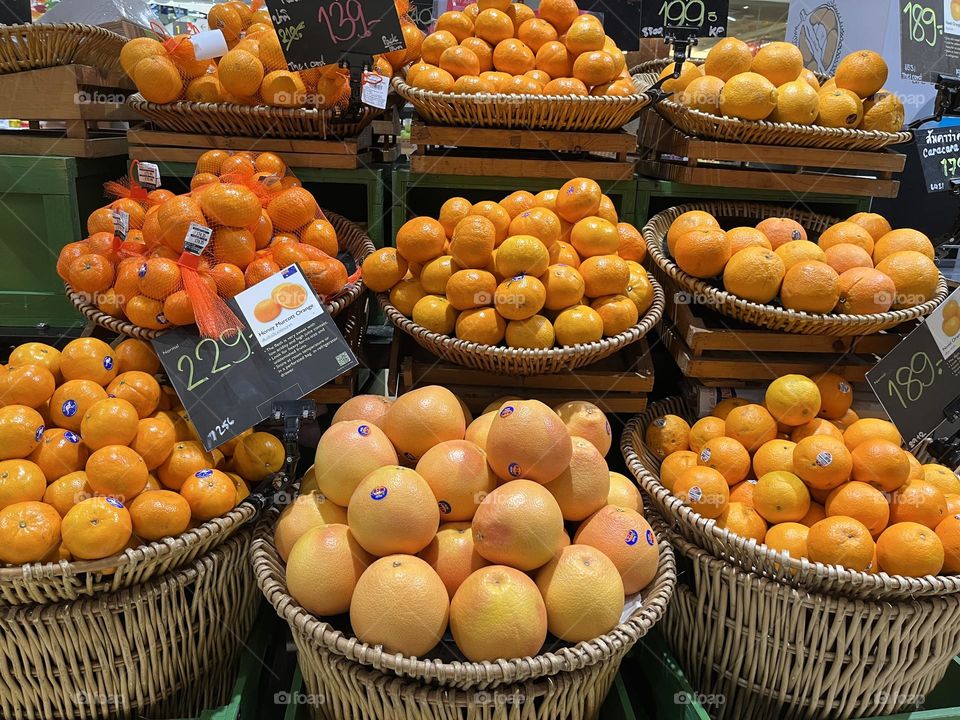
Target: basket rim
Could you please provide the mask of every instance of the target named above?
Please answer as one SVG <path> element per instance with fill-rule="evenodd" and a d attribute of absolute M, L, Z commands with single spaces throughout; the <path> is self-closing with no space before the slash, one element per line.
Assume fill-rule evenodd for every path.
<path fill-rule="evenodd" d="M 25 23 L 9 25 L 0 25 L 0 35 L 11 35 L 22 33 L 60 32 L 64 31 L 73 32 L 85 35 L 102 35 L 106 38 L 116 40 L 122 43 L 126 43 L 128 39 L 117 33 L 101 26 L 75 22 L 63 23 L 55 23 L 45 22 L 41 20 L 35 23 Z"/>
<path fill-rule="evenodd" d="M 507 104 L 521 105 L 530 102 L 549 102 L 561 107 L 568 106 L 572 108 L 583 105 L 603 105 L 629 107 L 636 104 L 638 110 L 651 103 L 651 98 L 644 90 L 625 96 L 541 95 L 531 94 L 479 93 L 475 94 L 434 91 L 415 87 L 406 83 L 405 78 L 395 74 L 391 81 L 395 91 L 406 99 L 427 100 L 477 105 L 486 104 L 499 100 Z M 635 76 L 632 76 L 635 85 L 639 87 Z"/>
<path fill-rule="evenodd" d="M 175 326 L 158 330 L 154 330 L 135 325 L 126 319 L 115 318 L 101 311 L 90 299 L 88 294 L 76 291 L 68 282 L 64 281 L 65 291 L 68 299 L 82 315 L 95 324 L 117 333 L 143 339 L 153 339 L 159 337 L 175 327 L 189 327 L 187 326 Z M 357 232 L 361 250 L 359 254 L 351 253 L 358 268 L 362 265 L 363 260 L 375 251 L 375 246 L 365 231 L 356 223 L 332 211 L 320 209 L 323 215 L 335 225 L 338 235 L 342 232 Z M 328 313 L 334 317 L 348 307 L 363 293 L 364 286 L 362 276 L 345 286 L 331 301 L 323 303 Z"/>
<path fill-rule="evenodd" d="M 433 678 L 452 680 L 461 677 L 477 682 L 500 683 L 523 681 L 577 670 L 594 665 L 612 656 L 613 652 L 624 645 L 631 646 L 662 618 L 670 602 L 676 582 L 676 564 L 672 547 L 664 537 L 658 537 L 658 571 L 648 586 L 650 594 L 630 616 L 610 631 L 594 639 L 534 656 L 478 662 L 429 660 L 385 651 L 379 646 L 372 646 L 334 628 L 305 609 L 288 593 L 284 578 L 277 577 L 270 566 L 274 559 L 279 560 L 273 540 L 273 532 L 277 511 L 274 507 L 255 528 L 251 549 L 254 572 L 258 586 L 278 613 L 292 626 L 297 625 L 300 633 L 309 636 L 329 651 L 350 660 L 405 676 L 424 679 Z"/>
<path fill-rule="evenodd" d="M 575 357 L 584 353 L 591 353 L 612 346 L 618 349 L 644 338 L 661 320 L 665 304 L 664 290 L 653 277 L 648 277 L 653 290 L 653 302 L 636 324 L 617 335 L 589 343 L 580 343 L 546 349 L 515 348 L 476 343 L 449 335 L 439 334 L 429 330 L 403 315 L 390 301 L 388 293 L 377 293 L 377 298 L 385 314 L 396 327 L 413 336 L 418 336 L 434 344 L 453 350 L 505 360 L 531 360 L 545 358 Z"/>
<path fill-rule="evenodd" d="M 225 102 L 211 103 L 180 100 L 169 103 L 156 103 L 146 100 L 139 91 L 129 95 L 126 101 L 131 108 L 139 112 L 141 107 L 162 112 L 191 113 L 196 112 L 209 113 L 236 112 L 248 115 L 257 115 L 267 118 L 278 118 L 282 117 L 309 120 L 325 119 L 334 123 L 341 121 L 345 124 L 355 124 L 360 120 L 346 120 L 337 116 L 336 108 L 289 108 L 277 107 L 264 104 L 250 105 Z M 362 113 L 361 118 L 381 112 L 379 109 L 365 106 L 371 108 Z"/>
<path fill-rule="evenodd" d="M 82 573 L 100 572 L 107 569 L 121 569 L 127 566 L 134 566 L 146 561 L 157 562 L 174 553 L 180 553 L 216 534 L 245 524 L 255 517 L 256 509 L 252 503 L 241 503 L 225 514 L 205 522 L 174 537 L 167 537 L 124 550 L 108 557 L 95 560 L 60 561 L 47 563 L 30 563 L 18 566 L 0 568 L 0 583 L 13 581 L 48 580 L 60 577 L 76 576 Z"/>
<path fill-rule="evenodd" d="M 903 130 L 895 132 L 842 128 L 831 128 L 815 125 L 803 125 L 786 122 L 775 122 L 767 120 L 751 121 L 723 115 L 715 115 L 687 107 L 673 100 L 672 95 L 658 102 L 658 106 L 662 105 L 671 112 L 678 115 L 687 115 L 699 121 L 713 123 L 732 131 L 740 129 L 751 130 L 774 130 L 796 132 L 818 137 L 856 141 L 872 141 L 886 146 L 906 143 L 913 140 L 913 131 Z M 655 73 L 642 72 L 635 76 L 640 79 L 636 84 L 646 92 L 659 79 Z"/>
<path fill-rule="evenodd" d="M 633 437 L 644 438 L 645 424 L 666 411 L 676 410 L 678 405 L 692 413 L 692 405 L 680 396 L 673 396 L 651 404 L 645 411 L 629 420 L 622 433 L 620 447 L 627 467 L 645 492 L 669 509 L 674 521 L 692 526 L 700 532 L 709 535 L 725 546 L 737 546 L 771 567 L 775 564 L 793 571 L 798 579 L 797 585 L 805 591 L 823 594 L 838 594 L 807 586 L 802 579 L 813 574 L 834 579 L 855 590 L 885 590 L 899 594 L 908 593 L 913 596 L 943 595 L 960 593 L 960 574 L 914 577 L 889 574 L 883 571 L 872 573 L 854 571 L 839 565 L 828 565 L 803 558 L 795 558 L 786 553 L 769 548 L 764 544 L 719 527 L 715 519 L 709 519 L 684 504 L 663 485 L 654 470 L 646 467 L 633 444 Z M 758 568 L 745 568 L 737 561 L 726 558 L 717 558 L 759 576 Z M 691 543 L 711 556 L 716 557 L 709 549 Z M 669 527 L 671 518 L 662 517 L 665 524 Z M 766 578 L 784 584 L 791 584 L 775 578 Z"/>
<path fill-rule="evenodd" d="M 947 286 L 943 274 L 938 270 L 938 282 L 936 295 L 925 303 L 909 308 L 878 313 L 855 315 L 840 313 L 822 314 L 786 309 L 781 307 L 749 301 L 721 288 L 716 287 L 683 271 L 663 249 L 666 233 L 661 238 L 656 224 L 661 223 L 666 224 L 685 212 L 696 210 L 709 212 L 734 207 L 743 211 L 743 217 L 753 219 L 755 213 L 762 217 L 770 217 L 778 211 L 784 214 L 834 222 L 842 222 L 838 218 L 826 214 L 748 201 L 703 201 L 675 206 L 664 210 L 652 216 L 641 230 L 650 256 L 658 267 L 684 286 L 701 297 L 712 301 L 705 304 L 715 307 L 730 304 L 741 310 L 763 315 L 776 320 L 792 320 L 810 322 L 830 327 L 852 324 L 879 323 L 898 324 L 926 316 L 936 308 L 947 296 Z"/>

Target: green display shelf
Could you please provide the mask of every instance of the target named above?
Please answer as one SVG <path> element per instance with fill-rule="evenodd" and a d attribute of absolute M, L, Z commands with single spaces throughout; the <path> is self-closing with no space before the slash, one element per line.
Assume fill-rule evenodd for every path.
<path fill-rule="evenodd" d="M 385 211 L 384 199 L 390 180 L 389 166 L 372 165 L 364 168 L 346 169 L 291 168 L 291 170 L 314 195 L 321 207 L 334 211 L 366 227 L 367 233 L 376 246 L 382 246 L 385 238 Z M 171 162 L 158 162 L 162 178 L 180 178 L 181 187 L 174 187 L 170 181 L 162 180 L 163 187 L 182 192 L 188 189 L 189 179 L 194 173 L 195 165 L 191 163 Z"/>
<path fill-rule="evenodd" d="M 0 334 L 11 336 L 67 333 L 83 326 L 83 319 L 66 299 L 62 282 L 54 269 L 60 250 L 65 244 L 84 238 L 88 213 L 106 203 L 102 183 L 122 177 L 126 172 L 126 157 L 116 157 L 85 159 L 73 157 L 0 155 Z"/>
<path fill-rule="evenodd" d="M 534 193 L 547 189 L 558 188 L 571 178 L 520 178 L 514 177 L 429 174 L 414 173 L 406 166 L 398 165 L 393 169 L 391 237 L 411 217 L 418 215 L 429 215 L 436 217 L 443 202 L 452 197 L 463 196 L 473 202 L 488 200 L 497 201 L 517 190 L 527 190 Z M 637 194 L 635 180 L 621 181 L 598 181 L 604 193 L 610 197 L 616 208 L 620 219 L 626 222 L 635 222 Z"/>

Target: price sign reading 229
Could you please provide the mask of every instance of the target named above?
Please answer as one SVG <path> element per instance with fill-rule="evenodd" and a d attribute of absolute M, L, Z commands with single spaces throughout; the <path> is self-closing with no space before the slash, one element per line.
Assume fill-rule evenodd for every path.
<path fill-rule="evenodd" d="M 243 332 L 229 331 L 222 334 L 218 340 L 203 338 L 196 344 L 193 353 L 179 355 L 176 361 L 176 367 L 186 385 L 186 391 L 192 392 L 218 374 L 244 362 L 252 356 L 251 344 Z M 240 357 L 227 361 L 222 357 L 223 349 L 239 348 Z"/>

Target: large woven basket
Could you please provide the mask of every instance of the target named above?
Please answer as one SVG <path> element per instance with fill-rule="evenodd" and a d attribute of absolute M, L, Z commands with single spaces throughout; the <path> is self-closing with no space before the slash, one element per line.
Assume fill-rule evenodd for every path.
<path fill-rule="evenodd" d="M 281 108 L 262 105 L 244 105 L 229 103 L 203 103 L 184 101 L 162 104 L 149 102 L 137 92 L 127 99 L 127 104 L 159 129 L 176 132 L 259 138 L 265 137 L 314 139 L 355 137 L 384 111 L 364 104 L 347 111 L 341 109 Z"/>
<path fill-rule="evenodd" d="M 389 294 L 378 293 L 378 299 L 387 317 L 396 327 L 410 335 L 421 347 L 450 362 L 472 368 L 497 373 L 522 376 L 559 373 L 572 370 L 596 362 L 641 339 L 661 320 L 665 302 L 662 287 L 651 277 L 654 294 L 653 303 L 636 325 L 617 335 L 594 342 L 546 349 L 524 349 L 480 344 L 433 332 L 404 316 L 389 300 Z"/>
<path fill-rule="evenodd" d="M 598 131 L 617 130 L 635 117 L 650 101 L 650 97 L 641 92 L 625 97 L 605 96 L 553 96 L 518 94 L 468 94 L 431 91 L 412 87 L 399 75 L 392 79 L 393 90 L 413 105 L 421 117 L 432 122 L 447 125 L 496 128 L 520 128 L 569 131 Z"/>
<path fill-rule="evenodd" d="M 676 533 L 722 560 L 739 565 L 742 569 L 783 584 L 809 591 L 851 598 L 885 601 L 897 601 L 939 596 L 960 598 L 960 575 L 914 577 L 894 576 L 881 571 L 875 574 L 854 571 L 838 566 L 830 566 L 787 556 L 753 540 L 718 527 L 715 520 L 706 518 L 681 502 L 658 480 L 660 462 L 644 443 L 645 428 L 656 418 L 668 414 L 678 415 L 692 423 L 696 419 L 692 407 L 681 398 L 675 397 L 652 404 L 645 412 L 627 422 L 621 440 L 621 449 L 628 468 L 649 497 L 655 508 Z"/>
<path fill-rule="evenodd" d="M 688 108 L 678 102 L 672 96 L 655 104 L 656 111 L 675 127 L 689 135 L 723 141 L 765 145 L 778 145 L 856 151 L 873 151 L 897 144 L 910 142 L 914 136 L 909 131 L 889 132 L 826 127 L 766 121 L 750 121 L 724 116 L 719 116 Z M 638 73 L 635 82 L 642 91 L 647 91 L 658 79 L 659 74 L 671 61 L 660 60 L 644 63 L 633 70 Z"/>
<path fill-rule="evenodd" d="M 109 71 L 120 71 L 119 54 L 126 40 L 123 36 L 100 27 L 76 23 L 46 24 L 42 23 L 0 26 L 0 74 L 71 64 L 83 64 Z"/>
<path fill-rule="evenodd" d="M 384 652 L 382 648 L 370 646 L 305 611 L 287 592 L 283 566 L 273 543 L 274 512 L 257 526 L 253 547 L 254 574 L 260 588 L 279 615 L 289 623 L 298 649 L 299 660 L 308 692 L 324 700 L 313 708 L 317 717 L 358 720 L 500 720 L 508 717 L 559 720 L 586 720 L 594 718 L 627 651 L 659 621 L 669 601 L 675 581 L 675 567 L 670 545 L 660 540 L 660 559 L 656 578 L 642 593 L 642 605 L 624 622 L 597 639 L 550 650 L 537 656 L 476 663 L 457 660 L 422 659 Z"/>
<path fill-rule="evenodd" d="M 154 330 L 135 325 L 127 320 L 111 316 L 101 311 L 92 301 L 88 294 L 76 291 L 66 282 L 65 289 L 68 299 L 88 321 L 105 328 L 115 333 L 146 340 L 156 339 L 167 330 Z M 324 214 L 336 230 L 339 248 L 351 254 L 358 268 L 362 265 L 363 260 L 375 250 L 373 243 L 359 226 L 336 213 L 324 210 Z M 331 317 L 336 317 L 363 294 L 362 278 L 344 287 L 340 293 L 326 302 L 326 307 Z"/>
<path fill-rule="evenodd" d="M 671 606 L 661 626 L 671 648 L 692 684 L 715 720 L 843 720 L 912 710 L 937 685 L 960 648 L 960 594 L 883 600 L 856 600 L 837 595 L 805 591 L 743 569 L 715 557 L 673 532 L 654 511 L 648 515 L 655 530 L 674 545 L 688 571 L 680 575 Z"/>
<path fill-rule="evenodd" d="M 250 531 L 246 531 L 177 570 L 120 591 L 43 606 L 8 607 L 0 611 L 0 717 L 44 720 L 143 717 L 193 717 L 207 707 L 225 704 L 233 681 L 232 673 L 253 620 L 258 598 L 249 562 Z"/>
<path fill-rule="evenodd" d="M 653 216 L 642 229 L 649 255 L 648 263 L 670 292 L 674 284 L 687 293 L 690 302 L 707 305 L 722 314 L 750 324 L 790 333 L 844 336 L 873 334 L 928 315 L 947 295 L 945 279 L 940 275 L 936 297 L 913 308 L 866 315 L 820 314 L 791 310 L 778 306 L 757 303 L 743 299 L 710 282 L 692 276 L 683 271 L 670 256 L 666 240 L 667 231 L 674 220 L 685 211 L 698 210 L 713 214 L 724 228 L 733 225 L 754 225 L 760 220 L 771 217 L 790 218 L 800 223 L 815 242 L 820 233 L 841 219 L 801 209 L 738 201 L 713 201 L 687 204 L 667 209 Z"/>

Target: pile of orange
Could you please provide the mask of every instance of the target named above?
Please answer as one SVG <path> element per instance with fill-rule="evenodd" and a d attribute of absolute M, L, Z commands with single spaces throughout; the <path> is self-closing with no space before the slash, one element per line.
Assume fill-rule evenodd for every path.
<path fill-rule="evenodd" d="M 267 9 L 254 10 L 239 0 L 212 5 L 207 18 L 210 30 L 221 29 L 230 49 L 221 58 L 197 61 L 189 35 L 175 36 L 162 43 L 150 38 L 137 38 L 127 42 L 121 52 L 120 63 L 146 100 L 162 104 L 180 100 L 209 103 L 221 102 L 294 108 L 305 107 L 328 108 L 347 103 L 351 94 L 348 71 L 333 64 L 296 72 L 290 72 L 278 37 Z M 423 34 L 403 12 L 401 20 L 406 49 L 376 56 L 373 69 L 389 78 L 399 68 L 418 59 Z"/>
<path fill-rule="evenodd" d="M 851 408 L 853 389 L 842 377 L 829 372 L 815 378 L 785 374 L 767 386 L 763 405 L 735 397 L 721 401 L 709 415 L 690 425 L 682 418 L 671 414 L 654 419 L 645 430 L 646 445 L 660 460 L 659 480 L 674 495 L 705 518 L 715 519 L 717 526 L 797 558 L 866 572 L 910 576 L 960 573 L 960 479 L 952 470 L 940 464 L 922 464 L 902 446 L 902 439 L 894 424 L 880 418 L 860 418 Z"/>
<path fill-rule="evenodd" d="M 437 21 L 435 31 L 424 38 L 420 50 L 422 60 L 408 68 L 406 79 L 412 86 L 433 91 L 473 94 L 483 93 L 502 94 L 626 96 L 638 92 L 626 68 L 625 56 L 605 33 L 601 21 L 592 14 L 582 14 L 574 0 L 542 0 L 536 13 L 526 5 L 505 0 L 482 0 L 468 4 L 462 11 L 445 11 Z"/>
<path fill-rule="evenodd" d="M 74 559 L 85 560 L 105 558 L 129 547 L 175 535 L 227 512 L 249 493 L 248 486 L 279 470 L 285 457 L 283 443 L 266 433 L 248 431 L 208 454 L 172 388 L 156 381 L 160 362 L 150 345 L 138 339 L 126 339 L 114 348 L 95 338 L 81 338 L 67 343 L 62 350 L 36 341 L 20 345 L 10 353 L 6 366 L 0 366 L 0 562 L 13 565 Z"/>
<path fill-rule="evenodd" d="M 933 299 L 937 292 L 939 272 L 934 262 L 934 247 L 926 235 L 914 229 L 893 229 L 886 219 L 875 213 L 861 212 L 824 230 L 815 243 L 808 239 L 807 231 L 797 222 L 789 218 L 767 218 L 753 227 L 738 227 L 724 231 L 714 216 L 702 211 L 691 211 L 682 214 L 672 223 L 667 235 L 668 248 L 679 268 L 697 278 L 720 278 L 725 290 L 750 301 L 767 304 L 778 298 L 783 308 L 814 313 L 872 314 L 913 307 Z"/>
<path fill-rule="evenodd" d="M 748 44 L 733 37 L 720 40 L 708 53 L 704 64 L 683 63 L 679 77 L 667 80 L 662 87 L 684 106 L 706 113 L 754 121 L 764 120 L 792 124 L 892 132 L 900 131 L 904 124 L 904 105 L 898 96 L 882 89 L 888 77 L 888 68 L 882 56 L 870 50 L 861 50 L 849 54 L 840 61 L 835 75 L 822 85 L 812 71 L 805 69 L 800 49 L 789 42 L 772 42 L 764 45 L 754 54 Z M 661 73 L 660 78 L 672 76 L 676 66 L 671 62 Z"/>
<path fill-rule="evenodd" d="M 306 610 L 319 616 L 346 614 L 358 639 L 392 653 L 426 656 L 449 629 L 464 658 L 476 662 L 537 655 L 549 633 L 571 644 L 595 638 L 618 626 L 626 599 L 652 583 L 658 568 L 658 542 L 643 515 L 638 489 L 624 476 L 610 472 L 604 458 L 612 443 L 610 424 L 600 409 L 587 402 L 568 402 L 554 409 L 536 400 L 499 399 L 475 420 L 452 392 L 436 385 L 411 391 L 392 401 L 373 396 L 356 396 L 338 410 L 318 444 L 315 463 L 301 483 L 301 495 L 281 514 L 274 534 L 278 553 L 285 562 L 288 591 Z"/>
<path fill-rule="evenodd" d="M 210 291 L 228 299 L 297 261 L 316 292 L 324 297 L 336 294 L 349 282 L 346 267 L 337 259 L 338 243 L 335 228 L 323 215 L 315 199 L 286 168 L 284 161 L 273 153 L 230 152 L 212 149 L 199 157 L 190 193 L 178 196 L 167 190 L 152 190 L 144 203 L 124 197 L 90 214 L 87 224 L 88 239 L 67 244 L 61 251 L 57 265 L 58 274 L 77 291 L 87 294 L 101 311 L 111 316 L 126 319 L 138 326 L 156 330 L 195 323 L 194 298 L 183 283 L 180 261 L 185 236 L 192 222 L 214 230 L 211 241 L 199 262 L 199 275 Z M 130 229 L 124 244 L 114 237 L 113 210 L 128 212 Z"/>
<path fill-rule="evenodd" d="M 629 330 L 653 303 L 653 289 L 646 272 L 639 263 L 646 255 L 642 236 L 630 223 L 618 222 L 616 209 L 594 180 L 576 177 L 557 189 L 534 194 L 519 190 L 498 202 L 484 201 L 473 204 L 459 196 L 444 202 L 437 219 L 423 216 L 411 219 L 397 231 L 395 248 L 382 248 L 363 261 L 364 283 L 376 292 L 390 292 L 390 302 L 402 313 L 430 331 L 481 344 L 525 348 L 548 348 L 593 342 Z"/>

